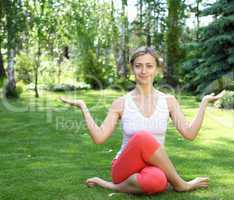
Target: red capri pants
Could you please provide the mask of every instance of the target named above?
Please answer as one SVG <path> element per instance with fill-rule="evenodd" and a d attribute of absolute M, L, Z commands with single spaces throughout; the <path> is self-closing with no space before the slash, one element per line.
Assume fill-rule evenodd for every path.
<path fill-rule="evenodd" d="M 137 180 L 138 184 L 143 192 L 143 193 L 148 194 L 152 194 L 162 192 L 166 190 L 168 185 L 167 179 L 165 173 L 158 167 L 154 166 L 147 162 L 152 155 L 160 146 L 159 142 L 156 140 L 152 134 L 146 131 L 142 131 L 135 133 L 129 141 L 126 147 L 118 158 L 112 161 L 112 166 L 111 170 L 112 178 L 113 183 L 117 184 L 122 182 L 135 173 L 137 173 Z"/>

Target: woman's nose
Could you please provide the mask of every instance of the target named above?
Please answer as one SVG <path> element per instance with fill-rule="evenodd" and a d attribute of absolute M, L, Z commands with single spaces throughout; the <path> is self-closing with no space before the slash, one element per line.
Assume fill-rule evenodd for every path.
<path fill-rule="evenodd" d="M 145 65 L 144 67 L 143 65 L 142 70 L 141 72 L 143 73 L 146 73 L 147 70 Z"/>

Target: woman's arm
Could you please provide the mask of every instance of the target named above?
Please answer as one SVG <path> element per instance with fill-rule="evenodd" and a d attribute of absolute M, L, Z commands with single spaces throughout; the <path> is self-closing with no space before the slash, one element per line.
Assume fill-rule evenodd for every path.
<path fill-rule="evenodd" d="M 197 136 L 200 129 L 203 121 L 206 108 L 209 102 L 214 101 L 220 98 L 224 95 L 224 91 L 215 96 L 214 95 L 213 93 L 209 95 L 204 96 L 200 104 L 197 114 L 191 122 L 191 123 L 188 122 L 180 108 L 180 106 L 178 102 L 174 96 L 170 96 L 167 98 L 170 115 L 177 129 L 182 135 L 185 139 L 192 140 L 194 140 Z"/>
<path fill-rule="evenodd" d="M 97 125 L 90 113 L 84 101 L 82 100 L 69 100 L 62 97 L 60 99 L 64 102 L 74 106 L 76 106 L 80 108 L 82 112 L 85 119 L 86 125 L 89 131 L 89 133 L 92 139 L 95 144 L 101 144 L 105 142 L 111 135 L 113 132 L 120 117 L 121 104 L 122 102 L 121 98 L 117 99 L 113 102 L 105 119 L 101 125 L 100 127 Z"/>

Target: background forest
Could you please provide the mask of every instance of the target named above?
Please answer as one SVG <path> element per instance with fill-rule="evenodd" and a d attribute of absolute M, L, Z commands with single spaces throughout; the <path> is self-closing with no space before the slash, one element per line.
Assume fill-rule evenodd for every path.
<path fill-rule="evenodd" d="M 39 89 L 60 90 L 83 88 L 104 89 L 108 87 L 127 90 L 132 87 L 133 80 L 128 66 L 129 56 L 134 48 L 141 46 L 152 46 L 158 51 L 162 58 L 162 62 L 165 66 L 164 75 L 156 78 L 155 82 L 162 84 L 198 95 L 213 92 L 217 92 L 223 89 L 233 90 L 234 40 L 234 2 L 225 0 L 211 1 L 196 0 L 192 1 L 180 0 L 140 0 L 134 1 L 81 0 L 77 1 L 63 0 L 2 0 L 0 6 L 0 73 L 1 85 L 4 89 L 6 97 L 18 96 L 24 86 L 35 90 L 35 97 L 39 97 Z M 132 19 L 128 18 L 133 15 Z"/>

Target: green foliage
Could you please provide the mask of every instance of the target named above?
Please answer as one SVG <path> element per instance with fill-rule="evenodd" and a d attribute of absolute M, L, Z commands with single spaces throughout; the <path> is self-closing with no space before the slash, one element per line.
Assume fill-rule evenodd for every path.
<path fill-rule="evenodd" d="M 17 55 L 16 60 L 15 68 L 16 70 L 16 77 L 18 81 L 22 81 L 25 84 L 31 84 L 30 88 L 34 90 L 35 84 L 34 86 L 35 75 L 34 70 L 36 64 L 34 55 L 36 54 L 36 48 L 33 46 L 28 49 L 28 52 L 21 51 L 21 53 Z M 55 60 L 51 60 L 54 58 L 48 53 L 49 52 L 43 51 L 40 57 L 40 67 L 38 71 L 39 74 L 38 79 L 38 83 L 40 87 L 44 88 L 48 88 L 52 90 L 58 90 L 53 87 L 58 88 L 60 87 L 58 83 L 58 64 Z M 75 82 L 74 75 L 74 70 L 71 70 L 72 68 L 70 60 L 64 59 L 62 63 L 60 63 L 61 72 L 63 76 L 62 77 L 60 81 L 64 82 L 68 85 L 73 85 L 69 83 L 71 83 Z M 63 87 L 62 85 L 61 88 Z"/>
<path fill-rule="evenodd" d="M 10 65 L 8 64 L 8 68 L 10 68 L 8 71 L 8 77 L 7 84 L 5 88 L 5 95 L 10 98 L 13 97 L 17 97 L 17 93 L 16 89 L 14 73 L 14 66 L 13 61 L 17 51 L 22 48 L 23 38 L 24 33 L 25 35 L 26 29 L 26 14 L 24 4 L 21 0 L 16 0 L 14 1 L 1 1 L 0 8 L 0 48 L 5 48 L 7 53 L 7 57 L 8 63 L 11 63 Z"/>
<path fill-rule="evenodd" d="M 181 74 L 184 75 L 183 82 L 184 83 L 183 88 L 184 90 L 195 91 L 197 86 L 200 82 L 199 77 L 200 79 L 201 73 L 198 67 L 204 63 L 204 60 L 202 59 L 196 59 L 201 56 L 202 50 L 201 52 L 202 47 L 199 43 L 195 42 L 191 42 L 184 45 L 185 50 L 187 50 L 187 53 L 186 58 L 184 63 L 182 63 L 182 70 Z"/>
<path fill-rule="evenodd" d="M 134 41 L 134 43 L 133 44 L 129 43 L 135 48 L 141 46 L 155 46 L 158 51 L 163 51 L 164 44 L 163 41 L 163 36 L 165 29 L 166 24 L 165 24 L 167 8 L 166 7 L 166 0 L 138 0 L 137 7 L 138 7 L 137 11 L 137 15 L 136 19 L 132 22 L 131 27 L 132 37 Z"/>
<path fill-rule="evenodd" d="M 234 64 L 234 41 L 234 12 L 230 12 L 229 8 L 234 6 L 234 1 L 226 1 L 220 0 L 211 5 L 207 9 L 203 11 L 203 15 L 212 14 L 216 15 L 215 20 L 206 27 L 201 28 L 201 37 L 198 44 L 193 47 L 200 47 L 198 48 L 187 49 L 191 51 L 188 55 L 188 61 L 183 64 L 183 68 L 185 76 L 184 81 L 187 83 L 186 88 L 196 92 L 198 94 L 204 94 L 209 92 L 212 88 L 219 91 L 223 89 L 232 87 L 232 81 L 223 81 L 224 78 L 228 77 L 228 74 L 233 74 Z"/>
<path fill-rule="evenodd" d="M 234 109 L 234 91 L 226 91 L 226 92 L 223 98 L 222 98 L 215 102 L 215 106 L 219 108 L 232 109 Z"/>
<path fill-rule="evenodd" d="M 2 0 L 0 9 L 1 25 L 1 29 L 4 30 L 5 34 L 0 34 L 0 35 L 4 37 L 0 37 L 0 45 L 2 42 L 6 42 L 5 44 L 8 51 L 13 48 L 20 48 L 22 44 L 22 38 L 23 34 L 22 34 L 26 29 L 26 16 L 24 8 L 24 4 L 19 0 L 14 0 L 16 1 L 3 1 Z M 3 40 L 5 36 L 6 40 Z"/>
<path fill-rule="evenodd" d="M 53 60 L 52 59 L 48 54 L 44 53 L 41 56 L 40 60 L 40 64 L 39 75 L 38 82 L 39 84 L 43 84 L 45 86 L 51 84 L 55 84 L 57 79 L 57 73 L 58 67 L 57 63 Z"/>
<path fill-rule="evenodd" d="M 32 56 L 29 52 L 25 52 L 21 51 L 16 57 L 15 69 L 16 71 L 16 78 L 18 81 L 22 81 L 26 84 L 28 84 L 32 82 L 33 76 L 33 68 L 35 64 Z"/>
<path fill-rule="evenodd" d="M 2 88 L 4 84 L 5 80 L 5 78 L 1 78 L 0 81 L 0 88 Z"/>
<path fill-rule="evenodd" d="M 118 91 L 128 91 L 132 90 L 135 86 L 135 82 L 129 79 L 127 79 L 123 77 L 122 77 L 118 79 L 117 79 L 113 82 L 114 83 L 110 85 L 111 89 L 114 89 Z"/>
<path fill-rule="evenodd" d="M 191 40 L 183 28 L 185 20 L 185 2 L 180 0 L 173 1 L 169 0 L 137 0 L 137 18 L 130 24 L 127 17 L 127 7 L 128 1 L 121 1 L 121 8 L 115 7 L 115 2 L 90 0 L 70 1 L 66 0 L 22 1 L 1 1 L 0 45 L 5 55 L 7 48 L 16 47 L 16 78 L 27 84 L 32 82 L 36 84 L 53 85 L 60 83 L 72 85 L 72 75 L 76 72 L 75 81 L 85 82 L 93 88 L 99 89 L 114 85 L 126 88 L 130 85 L 128 78 L 129 74 L 127 66 L 129 50 L 141 44 L 152 44 L 163 56 L 167 63 L 167 73 L 165 77 L 168 81 L 171 77 L 173 83 L 180 83 L 183 78 L 183 86 L 191 91 L 201 94 L 209 88 L 216 88 L 217 82 L 221 85 L 225 85 L 220 80 L 232 71 L 234 62 L 233 31 L 233 2 L 222 0 L 218 1 L 203 11 L 203 15 L 214 15 L 215 21 L 208 26 L 200 30 L 200 40 L 198 44 L 193 43 L 188 46 L 184 45 L 186 40 Z M 72 63 L 72 71 L 66 72 L 65 57 Z M 181 71 L 181 61 L 186 51 L 186 61 Z M 123 72 L 125 78 L 120 78 L 119 72 Z M 65 56 L 64 49 L 67 51 Z"/>
<path fill-rule="evenodd" d="M 89 84 L 95 89 L 103 89 L 109 84 L 109 80 L 115 78 L 115 70 L 113 57 L 111 53 L 111 49 L 112 45 L 111 43 L 114 39 L 112 33 L 112 24 L 111 9 L 110 4 L 105 3 L 101 4 L 94 3 L 97 1 L 91 1 L 87 2 L 77 3 L 74 5 L 79 6 L 79 10 L 76 10 L 75 13 L 76 18 L 75 23 L 79 29 L 75 29 L 76 33 L 73 39 L 77 45 L 76 50 L 78 56 L 76 58 L 78 66 L 77 72 L 78 80 L 83 80 Z M 94 8 L 97 12 L 92 12 Z"/>
<path fill-rule="evenodd" d="M 23 92 L 25 91 L 25 85 L 23 81 L 19 81 L 18 83 L 17 81 L 16 88 L 16 92 L 18 97 L 20 97 Z"/>
<path fill-rule="evenodd" d="M 108 79 L 109 73 L 111 70 L 111 66 L 105 66 L 101 58 L 97 59 L 95 51 L 94 53 L 93 50 L 90 49 L 86 51 L 86 54 L 81 57 L 80 64 L 80 69 L 79 68 L 77 72 L 78 76 L 78 80 L 81 78 L 87 83 L 91 85 L 92 88 L 97 89 L 102 89 L 106 86 Z M 81 77 L 80 71 L 81 71 L 82 75 Z"/>
<path fill-rule="evenodd" d="M 168 83 L 173 86 L 176 86 L 179 81 L 178 82 L 179 72 L 179 68 L 180 60 L 181 60 L 183 56 L 183 52 L 180 44 L 180 40 L 182 32 L 182 18 L 184 10 L 183 3 L 181 0 L 168 0 L 168 8 L 167 27 L 167 31 L 165 34 L 166 55 L 167 67 L 166 78 Z"/>

